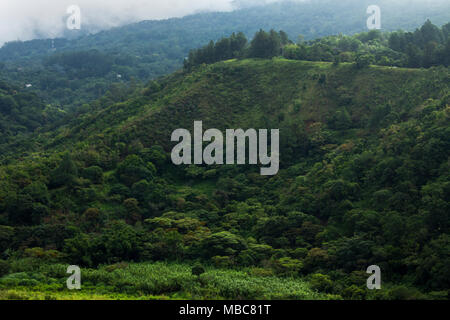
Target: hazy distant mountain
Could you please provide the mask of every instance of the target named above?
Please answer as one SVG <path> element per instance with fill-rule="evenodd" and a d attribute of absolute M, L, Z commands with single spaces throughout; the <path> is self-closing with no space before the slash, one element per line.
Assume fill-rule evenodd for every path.
<path fill-rule="evenodd" d="M 85 26 L 82 32 L 66 32 L 66 39 L 78 39 L 74 41 L 64 42 L 64 46 L 57 46 L 56 50 L 67 50 L 93 48 L 118 52 L 132 52 L 138 55 L 158 55 L 170 60 L 176 60 L 180 63 L 190 49 L 203 45 L 209 41 L 241 31 L 251 38 L 259 28 L 285 30 L 294 41 L 301 33 L 307 40 L 338 33 L 351 34 L 367 30 L 366 23 L 368 16 L 366 12 L 368 5 L 377 4 L 381 7 L 382 30 L 412 30 L 421 25 L 428 19 L 438 26 L 450 21 L 450 1 L 437 0 L 433 1 L 413 0 L 392 1 L 388 0 L 346 0 L 284 1 L 272 3 L 268 0 L 235 0 L 234 5 L 238 9 L 232 12 L 208 13 L 201 13 L 180 18 L 146 21 L 88 35 L 99 30 L 98 26 Z M 52 53 L 51 42 L 50 41 L 14 42 L 4 45 L 0 50 L 0 60 L 14 60 Z M 172 53 L 167 54 L 168 48 Z"/>

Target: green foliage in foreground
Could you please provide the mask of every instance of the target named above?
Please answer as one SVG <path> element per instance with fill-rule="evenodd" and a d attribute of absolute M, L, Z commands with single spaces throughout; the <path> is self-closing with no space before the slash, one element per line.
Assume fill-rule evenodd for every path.
<path fill-rule="evenodd" d="M 311 289 L 304 280 L 279 278 L 272 276 L 260 276 L 252 275 L 250 269 L 241 271 L 207 268 L 206 272 L 197 277 L 191 274 L 191 266 L 183 264 L 152 263 L 134 264 L 121 263 L 116 265 L 104 266 L 98 269 L 82 269 L 82 290 L 78 292 L 71 292 L 66 287 L 66 265 L 41 265 L 36 271 L 13 273 L 0 279 L 0 299 L 128 299 L 256 299 L 323 299 L 340 298 L 330 295 L 320 294 Z"/>
<path fill-rule="evenodd" d="M 192 275 L 192 265 L 160 262 L 156 263 L 120 263 L 102 266 L 97 269 L 82 269 L 81 290 L 69 290 L 66 286 L 66 265 L 58 264 L 39 264 L 32 272 L 26 264 L 21 270 L 21 262 L 17 261 L 14 273 L 0 278 L 0 300 L 154 300 L 183 299 L 196 300 L 209 299 L 220 300 L 224 299 L 287 300 L 305 300 L 380 299 L 386 300 L 409 299 L 445 299 L 447 295 L 444 291 L 426 295 L 414 288 L 402 285 L 385 284 L 383 291 L 369 291 L 365 286 L 365 276 L 361 274 L 353 276 L 346 280 L 348 286 L 340 295 L 331 293 L 331 287 L 337 284 L 324 274 L 315 274 L 310 277 L 301 279 L 276 277 L 260 268 L 247 268 L 239 270 L 221 269 L 209 267 L 200 276 Z"/>

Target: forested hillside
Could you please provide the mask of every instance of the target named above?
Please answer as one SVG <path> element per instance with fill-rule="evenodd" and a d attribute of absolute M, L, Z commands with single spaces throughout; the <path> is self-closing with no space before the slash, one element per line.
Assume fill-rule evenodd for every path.
<path fill-rule="evenodd" d="M 30 74 L 21 68 L 17 69 L 4 68 L 1 73 L 8 81 L 8 86 L 18 82 L 27 83 L 25 88 L 15 86 L 17 90 L 2 93 L 4 107 L 3 114 L 9 123 L 3 121 L 4 136 L 0 143 L 0 161 L 35 151 L 36 145 L 30 142 L 27 133 L 32 133 L 38 128 L 41 133 L 46 132 L 54 135 L 54 129 L 72 122 L 82 114 L 91 112 L 93 107 L 99 104 L 103 106 L 126 100 L 129 94 L 143 87 L 143 83 L 137 78 L 128 79 L 115 72 L 119 60 L 106 53 L 93 49 L 88 51 L 75 51 L 56 53 L 46 58 L 39 70 L 33 71 L 32 77 L 40 84 L 37 88 L 28 82 Z M 191 71 L 199 66 L 233 58 L 263 58 L 268 59 L 279 56 L 293 60 L 326 61 L 338 65 L 342 62 L 356 63 L 357 68 L 363 68 L 371 64 L 394 67 L 427 68 L 438 66 L 448 66 L 450 62 L 450 24 L 446 24 L 439 28 L 429 20 L 413 32 L 398 31 L 390 33 L 384 33 L 377 30 L 359 33 L 352 36 L 330 36 L 310 41 L 301 41 L 294 43 L 284 31 L 259 31 L 249 40 L 243 32 L 234 33 L 215 42 L 211 40 L 206 46 L 192 50 L 184 61 L 184 71 Z M 15 99 L 34 106 L 27 109 L 14 108 Z M 156 82 L 151 81 L 147 83 L 150 91 L 159 86 Z M 140 73 L 145 72 L 147 68 L 136 67 Z M 95 103 L 89 103 L 100 97 Z M 16 123 L 21 123 L 20 130 Z"/>
<path fill-rule="evenodd" d="M 449 69 L 442 66 L 426 69 L 398 68 L 365 64 L 298 61 L 276 57 L 271 59 L 232 59 L 209 64 L 200 64 L 140 87 L 131 88 L 120 98 L 104 97 L 89 105 L 89 110 L 58 129 L 35 137 L 33 152 L 23 159 L 11 160 L 0 168 L 0 249 L 2 253 L 0 286 L 6 297 L 24 294 L 23 290 L 56 294 L 65 281 L 64 265 L 77 264 L 86 269 L 86 284 L 91 293 L 154 297 L 273 299 L 382 299 L 447 299 L 450 278 L 449 159 L 450 142 Z M 178 128 L 192 129 L 194 120 L 203 120 L 204 128 L 280 128 L 280 173 L 272 177 L 261 177 L 258 166 L 174 166 L 170 160 L 171 132 Z M 379 264 L 383 273 L 383 291 L 366 290 L 366 267 Z"/>
<path fill-rule="evenodd" d="M 27 140 L 30 136 L 36 130 L 55 120 L 62 118 L 64 112 L 50 106 L 46 106 L 40 97 L 34 93 L 28 92 L 22 88 L 10 85 L 8 83 L 0 81 L 0 150 L 4 156 L 6 152 L 5 147 L 19 144 L 24 148 L 28 148 L 29 144 Z"/>
<path fill-rule="evenodd" d="M 147 81 L 173 72 L 181 67 L 190 50 L 206 45 L 211 40 L 219 40 L 223 37 L 228 37 L 234 32 L 242 32 L 250 40 L 259 29 L 283 30 L 294 43 L 304 40 L 311 40 L 340 33 L 350 35 L 367 30 L 366 21 L 368 17 L 366 10 L 369 5 L 378 4 L 382 11 L 382 27 L 384 31 L 395 31 L 401 29 L 412 32 L 429 18 L 438 27 L 449 21 L 450 3 L 444 0 L 434 0 L 425 4 L 419 1 L 398 1 L 380 0 L 376 1 L 346 0 L 342 1 L 326 0 L 316 0 L 311 2 L 297 3 L 285 2 L 259 6 L 250 6 L 230 12 L 218 13 L 202 13 L 181 18 L 156 21 L 145 21 L 70 40 L 66 39 L 49 39 L 7 43 L 0 50 L 0 78 L 13 85 L 23 87 L 27 84 L 33 85 L 26 90 L 36 93 L 47 104 L 67 110 L 78 109 L 84 104 L 104 95 L 113 83 L 123 84 L 132 81 Z"/>
<path fill-rule="evenodd" d="M 189 70 L 196 66 L 234 58 L 270 58 L 280 56 L 290 59 L 298 60 L 321 61 L 333 62 L 337 65 L 341 62 L 355 62 L 359 68 L 372 64 L 384 66 L 409 67 L 414 68 L 450 65 L 450 23 L 438 28 L 428 19 L 424 25 L 413 32 L 396 31 L 388 34 L 375 30 L 364 32 L 351 36 L 330 36 L 307 42 L 301 41 L 295 45 L 284 31 L 277 32 L 273 29 L 269 32 L 262 30 L 258 31 L 250 43 L 243 33 L 233 34 L 229 37 L 223 38 L 216 42 L 211 41 L 208 45 L 190 52 L 189 56 L 184 62 L 184 68 Z"/>
<path fill-rule="evenodd" d="M 0 47 L 0 299 L 436 299 L 449 300 L 450 286 L 450 42 L 450 1 L 326 0 L 264 4 L 240 0 L 232 12 L 200 13 L 182 18 L 140 22 L 89 35 L 83 30 L 78 38 L 16 41 Z M 280 129 L 280 170 L 275 176 L 262 176 L 258 165 L 174 165 L 171 156 L 173 131 L 182 127 L 192 132 L 195 121 L 203 121 L 203 129 Z M 79 265 L 82 270 L 82 291 L 66 291 L 67 265 Z M 382 30 L 366 30 L 367 6 L 377 4 L 382 10 Z M 382 290 L 367 290 L 367 268 L 373 264 L 382 268 Z"/>

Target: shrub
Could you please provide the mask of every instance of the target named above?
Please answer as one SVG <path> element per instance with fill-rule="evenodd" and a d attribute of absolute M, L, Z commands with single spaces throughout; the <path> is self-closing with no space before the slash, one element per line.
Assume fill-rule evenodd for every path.
<path fill-rule="evenodd" d="M 91 166 L 93 167 L 85 168 L 82 172 L 82 176 L 87 179 L 96 184 L 98 184 L 102 183 L 103 175 L 103 171 L 100 167 L 96 166 Z"/>
<path fill-rule="evenodd" d="M 4 277 L 3 276 L 8 274 L 10 270 L 10 265 L 7 261 L 3 260 L 0 260 L 0 277 Z"/>
<path fill-rule="evenodd" d="M 249 272 L 250 275 L 256 277 L 273 277 L 274 275 L 273 270 L 269 269 L 261 268 L 251 268 Z"/>
<path fill-rule="evenodd" d="M 204 273 L 205 273 L 205 269 L 204 268 L 201 264 L 198 263 L 194 265 L 191 272 L 192 272 L 192 275 L 199 276 Z"/>
<path fill-rule="evenodd" d="M 233 264 L 233 262 L 231 258 L 227 256 L 214 256 L 212 259 L 213 262 L 216 267 L 221 268 L 228 268 L 232 266 Z"/>
<path fill-rule="evenodd" d="M 312 289 L 323 292 L 327 292 L 328 293 L 332 291 L 333 287 L 333 283 L 329 276 L 318 273 L 312 275 L 310 280 L 310 284 L 312 288 Z"/>
<path fill-rule="evenodd" d="M 389 299 L 396 300 L 421 300 L 426 299 L 426 296 L 423 294 L 418 290 L 414 288 L 410 288 L 402 285 L 400 286 L 394 287 L 393 289 L 389 290 L 388 297 Z"/>
<path fill-rule="evenodd" d="M 127 269 L 129 265 L 129 264 L 125 262 L 121 262 L 119 263 L 118 263 L 111 265 L 105 267 L 105 270 L 109 272 L 114 272 L 112 271 L 123 269 Z"/>
<path fill-rule="evenodd" d="M 34 247 L 36 248 L 29 248 L 25 249 L 24 254 L 27 257 L 41 260 L 47 262 L 53 262 L 58 261 L 61 259 L 62 255 L 59 251 L 55 250 L 43 250 L 45 249 L 38 247 Z"/>
<path fill-rule="evenodd" d="M 365 298 L 366 294 L 366 292 L 362 289 L 355 285 L 352 285 L 352 286 L 345 288 L 343 292 L 343 296 L 347 299 L 357 300 L 361 300 Z"/>
<path fill-rule="evenodd" d="M 298 274 L 303 268 L 303 262 L 297 259 L 293 259 L 288 257 L 285 257 L 280 259 L 272 261 L 272 267 L 276 274 L 282 276 L 293 276 L 298 275 Z"/>

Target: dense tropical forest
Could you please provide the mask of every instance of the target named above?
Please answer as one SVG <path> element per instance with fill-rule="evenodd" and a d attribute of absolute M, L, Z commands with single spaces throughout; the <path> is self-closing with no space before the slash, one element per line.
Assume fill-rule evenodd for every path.
<path fill-rule="evenodd" d="M 415 30 L 387 32 L 375 31 L 333 35 L 325 31 L 322 38 L 292 37 L 293 30 L 279 31 L 257 28 L 252 38 L 235 28 L 226 35 L 200 37 L 201 44 L 190 46 L 182 60 L 161 72 L 137 62 L 130 74 L 117 66 L 134 60 L 110 53 L 107 47 L 87 45 L 89 41 L 114 34 L 106 32 L 72 41 L 87 46 L 46 54 L 30 48 L 25 74 L 32 74 L 42 87 L 37 91 L 16 84 L 22 80 L 11 50 L 1 67 L 0 100 L 0 299 L 407 299 L 448 299 L 450 287 L 450 92 L 449 88 L 450 24 L 427 22 Z M 192 129 L 195 120 L 202 120 L 206 128 L 280 128 L 280 172 L 274 176 L 261 176 L 257 165 L 173 165 L 170 158 L 172 132 L 178 128 Z M 82 267 L 82 290 L 70 291 L 66 288 L 67 268 L 70 264 Z M 382 269 L 382 290 L 368 290 L 366 268 L 374 264 Z M 8 45 L 0 50 L 0 57 L 15 46 L 41 46 L 45 39 Z M 143 26 L 139 23 L 120 30 L 130 30 Z M 136 71 L 152 72 L 140 78 Z M 175 73 L 156 77 L 180 67 Z M 136 32 L 136 43 L 144 41 Z M 70 99 L 81 93 L 77 103 Z M 182 19 L 162 23 L 179 23 Z M 118 81 L 118 73 L 126 78 Z"/>

